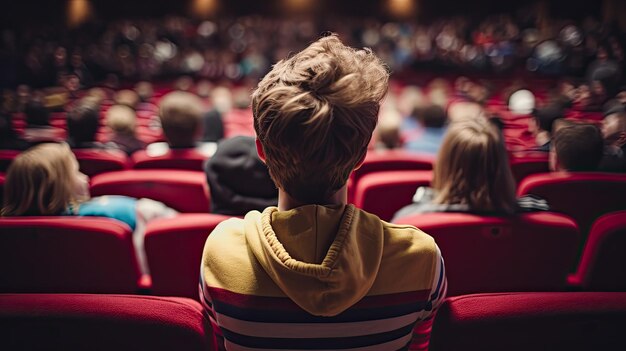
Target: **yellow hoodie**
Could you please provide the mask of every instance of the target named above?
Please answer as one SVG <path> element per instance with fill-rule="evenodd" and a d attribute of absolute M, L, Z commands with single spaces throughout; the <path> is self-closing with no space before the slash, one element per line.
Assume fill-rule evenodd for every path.
<path fill-rule="evenodd" d="M 228 350 L 251 350 L 259 348 L 310 348 L 312 344 L 318 349 L 332 349 L 338 345 L 377 350 L 384 344 L 397 350 L 408 346 L 414 322 L 426 319 L 442 300 L 445 293 L 445 278 L 441 256 L 433 238 L 413 227 L 386 223 L 375 216 L 349 205 L 332 206 L 307 205 L 284 212 L 272 206 L 261 213 L 253 210 L 242 219 L 231 219 L 220 224 L 208 238 L 204 250 L 201 272 L 202 299 L 216 329 L 218 346 L 225 345 Z"/>

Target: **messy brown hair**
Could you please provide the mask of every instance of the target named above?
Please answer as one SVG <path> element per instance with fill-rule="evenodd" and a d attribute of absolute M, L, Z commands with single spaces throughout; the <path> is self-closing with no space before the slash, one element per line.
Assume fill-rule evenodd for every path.
<path fill-rule="evenodd" d="M 352 171 L 364 156 L 376 124 L 380 103 L 387 91 L 389 73 L 382 61 L 368 49 L 359 50 L 345 46 L 336 35 L 329 35 L 318 40 L 302 51 L 274 65 L 273 69 L 262 79 L 253 95 L 252 105 L 254 118 L 254 126 L 265 155 L 270 174 L 277 185 L 295 199 L 305 203 L 320 203 L 327 199 L 344 185 Z"/>

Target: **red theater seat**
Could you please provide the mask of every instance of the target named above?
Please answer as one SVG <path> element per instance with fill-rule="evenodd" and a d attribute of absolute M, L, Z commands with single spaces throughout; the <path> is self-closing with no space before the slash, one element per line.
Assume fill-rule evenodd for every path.
<path fill-rule="evenodd" d="M 202 312 L 202 307 L 198 302 L 183 298 L 175 298 L 123 295 L 52 294 L 2 294 L 0 298 L 0 349 L 9 350 L 106 350 L 128 351 L 147 350 L 153 351 L 168 350 L 211 351 L 210 341 L 211 333 L 209 322 Z"/>
<path fill-rule="evenodd" d="M 209 212 L 210 207 L 208 186 L 204 172 L 179 170 L 130 170 L 101 174 L 92 178 L 90 191 L 92 196 L 111 195 L 123 195 L 138 198 L 148 198 L 159 201 L 180 212 L 199 212 L 204 213 Z"/>
<path fill-rule="evenodd" d="M 214 214 L 181 214 L 175 218 L 155 220 L 149 223 L 146 229 L 145 248 L 152 279 L 152 285 L 151 292 L 156 295 L 189 297 L 198 300 L 198 285 L 202 253 L 207 237 L 218 224 L 231 217 Z"/>
<path fill-rule="evenodd" d="M 547 200 L 551 210 L 569 215 L 577 222 L 584 240 L 593 222 L 603 214 L 620 210 L 626 210 L 626 174 L 596 173 L 575 173 L 555 172 L 553 173 L 537 174 L 526 177 L 518 187 L 518 195 L 533 194 L 541 197 Z"/>
<path fill-rule="evenodd" d="M 91 177 L 101 173 L 123 170 L 130 168 L 131 163 L 127 155 L 122 150 L 99 149 L 72 149 L 78 161 L 81 172 L 82 172 Z"/>
<path fill-rule="evenodd" d="M 435 213 L 416 215 L 398 219 L 396 223 L 413 225 L 432 236 L 438 244 L 444 258 L 448 280 L 448 296 L 482 292 L 523 291 L 544 291 L 565 289 L 568 270 L 575 262 L 579 235 L 575 222 L 568 217 L 560 214 L 545 212 L 537 212 L 508 217 L 485 217 L 462 213 Z"/>
<path fill-rule="evenodd" d="M 21 151 L 11 150 L 0 150 L 0 172 L 6 172 L 14 158 L 21 153 L 19 152 Z"/>
<path fill-rule="evenodd" d="M 112 219 L 93 217 L 75 217 L 59 216 L 57 217 L 8 217 L 0 218 L 0 282 L 0 292 L 49 292 L 66 293 L 70 292 L 93 293 L 136 293 L 140 274 L 133 246 L 131 230 L 126 224 Z"/>
<path fill-rule="evenodd" d="M 388 171 L 368 174 L 360 179 L 355 191 L 355 198 L 354 202 L 355 206 L 380 217 L 382 220 L 389 221 L 398 210 L 403 207 L 412 203 L 412 199 L 417 188 L 421 186 L 429 186 L 432 178 L 432 171 Z"/>
<path fill-rule="evenodd" d="M 157 156 L 151 156 L 144 150 L 133 153 L 132 158 L 135 169 L 175 169 L 201 171 L 203 170 L 203 163 L 207 160 L 207 156 L 199 152 L 195 149 L 169 149 L 165 154 Z"/>
<path fill-rule="evenodd" d="M 5 180 L 5 175 L 4 173 L 0 173 L 0 204 L 3 204 L 4 186 Z"/>
<path fill-rule="evenodd" d="M 572 350 L 576 351 L 601 350 L 626 350 L 626 340 L 624 333 L 626 326 L 626 293 L 552 292 L 554 293 L 508 293 L 467 295 L 447 299 L 439 310 L 435 318 L 429 346 L 429 351 L 468 350 L 481 350 L 485 351 L 498 350 L 518 351 L 537 350 Z"/>
<path fill-rule="evenodd" d="M 626 211 L 619 211 L 602 216 L 593 224 L 583 252 L 577 272 L 569 277 L 570 283 L 575 286 L 579 286 L 586 290 L 601 291 L 626 291 Z"/>
<path fill-rule="evenodd" d="M 367 153 L 364 161 L 360 168 L 354 171 L 351 175 L 353 187 L 349 189 L 348 199 L 351 203 L 354 199 L 354 192 L 361 178 L 366 175 L 371 173 L 385 171 L 408 170 L 431 170 L 436 157 L 429 155 L 424 155 L 407 152 L 403 150 L 390 150 L 382 152 L 372 151 Z"/>
<path fill-rule="evenodd" d="M 546 173 L 550 171 L 549 166 L 548 153 L 543 152 L 539 153 L 528 154 L 518 157 L 512 157 L 510 160 L 510 167 L 517 184 L 520 184 L 523 179 L 531 174 Z"/>

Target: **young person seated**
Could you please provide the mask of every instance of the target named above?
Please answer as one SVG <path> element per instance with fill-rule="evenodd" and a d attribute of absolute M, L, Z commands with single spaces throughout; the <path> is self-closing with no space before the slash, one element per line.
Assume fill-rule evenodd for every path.
<path fill-rule="evenodd" d="M 544 200 L 528 196 L 516 200 L 515 193 L 515 182 L 509 165 L 507 153 L 501 133 L 494 124 L 483 118 L 452 123 L 439 152 L 434 168 L 432 187 L 419 187 L 413 198 L 413 203 L 401 209 L 394 215 L 392 222 L 396 222 L 400 218 L 416 214 L 435 212 L 468 212 L 487 215 L 506 215 L 521 211 L 548 210 L 547 204 Z"/>
<path fill-rule="evenodd" d="M 413 136 L 409 139 L 405 141 L 404 148 L 409 151 L 434 155 L 438 152 L 446 132 L 447 115 L 445 111 L 442 107 L 435 105 L 431 105 L 421 109 L 417 109 L 411 117 L 417 119 L 422 127 L 420 133 Z"/>
<path fill-rule="evenodd" d="M 209 143 L 197 142 L 201 132 L 202 106 L 201 100 L 195 95 L 191 93 L 180 91 L 176 91 L 167 94 L 162 98 L 159 108 L 159 116 L 166 142 L 160 142 L 149 144 L 146 150 L 149 156 L 155 157 L 164 155 L 171 149 L 194 149 L 209 158 L 215 151 L 216 147 L 216 143 Z"/>
<path fill-rule="evenodd" d="M 106 117 L 106 124 L 112 132 L 112 136 L 109 141 L 118 148 L 124 151 L 129 155 L 136 151 L 145 149 L 146 143 L 136 137 L 136 114 L 133 109 L 125 105 L 114 105 L 107 110 Z"/>
<path fill-rule="evenodd" d="M 270 206 L 276 206 L 278 202 L 278 191 L 271 178 L 267 168 L 257 154 L 255 143 L 255 138 L 246 136 L 237 136 L 229 139 L 225 139 L 218 144 L 215 154 L 206 162 L 205 171 L 211 195 L 211 213 L 238 216 L 242 216 L 253 209 L 261 211 Z"/>
<path fill-rule="evenodd" d="M 259 157 L 265 161 L 278 190 L 278 206 L 250 212 L 242 219 L 234 218 L 223 222 L 209 235 L 204 250 L 201 271 L 201 300 L 212 321 L 217 349 L 312 349 L 365 348 L 373 350 L 406 350 L 411 342 L 414 325 L 428 319 L 444 298 L 446 285 L 441 254 L 433 239 L 415 227 L 390 224 L 347 203 L 347 178 L 362 162 L 376 124 L 381 100 L 387 91 L 388 73 L 383 63 L 369 50 L 358 50 L 344 46 L 335 35 L 320 39 L 299 53 L 277 63 L 259 84 L 253 95 L 253 111 Z"/>
<path fill-rule="evenodd" d="M 146 223 L 154 218 L 174 216 L 176 212 L 159 202 L 148 199 L 137 199 L 121 196 L 105 196 L 90 198 L 88 181 L 88 177 L 79 171 L 77 160 L 66 143 L 45 143 L 29 149 L 16 157 L 7 171 L 4 188 L 4 204 L 1 212 L 1 216 L 95 216 L 112 218 L 126 223 L 133 231 L 133 239 L 143 273 L 147 273 L 148 269 L 143 248 L 143 237 Z"/>
<path fill-rule="evenodd" d="M 67 114 L 67 130 L 68 136 L 67 141 L 71 148 L 76 149 L 99 149 L 114 148 L 114 146 L 96 141 L 96 135 L 99 128 L 99 123 L 100 107 L 96 100 L 89 98 L 83 98 L 75 103 L 71 110 Z"/>
<path fill-rule="evenodd" d="M 32 145 L 47 142 L 58 142 L 63 140 L 63 130 L 51 126 L 49 120 L 50 116 L 50 112 L 46 106 L 45 107 L 42 101 L 43 97 L 39 95 L 36 95 L 26 104 L 24 112 L 26 119 L 26 127 L 23 134 L 23 138 Z"/>
<path fill-rule="evenodd" d="M 595 125 L 585 124 L 573 124 L 573 125 L 562 128 L 556 133 L 553 139 L 553 144 L 550 153 L 550 170 L 555 171 L 578 172 L 588 172 L 597 171 L 603 156 L 604 144 L 600 130 Z"/>
<path fill-rule="evenodd" d="M 601 130 L 605 145 L 604 151 L 604 155 L 601 161 L 598 170 L 606 172 L 626 172 L 626 112 L 623 110 L 608 114 L 603 120 Z"/>

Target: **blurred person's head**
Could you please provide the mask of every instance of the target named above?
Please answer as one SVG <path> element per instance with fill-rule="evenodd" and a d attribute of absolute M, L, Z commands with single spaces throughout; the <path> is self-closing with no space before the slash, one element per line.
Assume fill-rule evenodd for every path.
<path fill-rule="evenodd" d="M 404 117 L 411 115 L 414 111 L 414 110 L 422 107 L 426 105 L 426 98 L 422 91 L 419 87 L 410 85 L 404 88 L 398 97 L 397 102 L 397 107 L 401 115 Z M 384 100 L 388 101 L 389 97 Z"/>
<path fill-rule="evenodd" d="M 190 92 L 193 88 L 194 82 L 192 78 L 188 76 L 183 76 L 179 78 L 174 82 L 174 90 L 186 92 Z"/>
<path fill-rule="evenodd" d="M 107 110 L 106 117 L 106 124 L 115 134 L 130 135 L 134 135 L 136 126 L 136 116 L 135 111 L 131 108 L 125 105 L 114 105 Z"/>
<path fill-rule="evenodd" d="M 202 112 L 202 107 L 201 100 L 195 95 L 187 92 L 175 91 L 164 96 L 160 103 L 159 110 L 159 115 L 165 138 L 170 147 L 181 148 L 194 147 L 196 139 L 199 135 Z"/>
<path fill-rule="evenodd" d="M 335 35 L 319 39 L 302 51 L 274 65 L 273 69 L 262 79 L 253 95 L 254 126 L 258 137 L 258 148 L 268 167 L 276 186 L 296 201 L 302 203 L 324 203 L 344 187 L 350 174 L 363 160 L 374 129 L 376 125 L 381 101 L 386 94 L 389 74 L 383 62 L 368 49 L 359 50 L 345 46 Z"/>
<path fill-rule="evenodd" d="M 441 146 L 434 168 L 433 187 L 438 192 L 434 202 L 441 204 L 461 204 L 468 205 L 471 210 L 479 212 L 493 212 L 512 213 L 516 210 L 515 182 L 510 169 L 506 149 L 500 131 L 485 119 L 475 119 L 455 123 L 450 126 Z"/>
<path fill-rule="evenodd" d="M 90 89 L 89 89 L 85 97 L 93 99 L 94 102 L 98 104 L 102 104 L 102 103 L 106 98 L 107 100 L 107 95 L 103 88 L 92 88 Z"/>
<path fill-rule="evenodd" d="M 392 149 L 399 148 L 401 145 L 400 129 L 402 118 L 400 114 L 393 108 L 384 108 L 380 114 L 378 125 L 376 126 L 375 131 L 379 144 L 386 149 Z"/>
<path fill-rule="evenodd" d="M 259 157 L 255 145 L 255 139 L 247 136 L 238 136 L 220 141 L 215 153 L 207 162 L 205 169 L 211 195 L 211 212 L 226 215 L 243 215 L 252 210 L 262 210 L 269 206 L 277 206 L 278 191 L 271 178 L 266 166 Z"/>
<path fill-rule="evenodd" d="M 601 129 L 602 135 L 604 140 L 607 145 L 618 147 L 623 147 L 626 143 L 626 112 L 622 111 L 614 113 L 608 115 L 603 119 Z"/>
<path fill-rule="evenodd" d="M 233 99 L 234 107 L 238 109 L 247 109 L 250 107 L 251 101 L 251 94 L 249 90 L 245 88 L 240 88 L 236 90 L 235 90 L 233 95 Z"/>
<path fill-rule="evenodd" d="M 125 89 L 117 92 L 114 97 L 114 101 L 116 104 L 125 105 L 131 108 L 135 109 L 140 101 L 140 96 L 133 90 Z"/>
<path fill-rule="evenodd" d="M 444 127 L 447 121 L 447 115 L 445 111 L 441 106 L 437 105 L 430 105 L 417 110 L 413 113 L 423 126 L 429 128 L 440 128 Z"/>
<path fill-rule="evenodd" d="M 49 126 L 49 122 L 50 112 L 44 105 L 41 100 L 37 99 L 31 99 L 26 105 L 24 111 L 26 117 L 27 127 L 44 127 Z"/>
<path fill-rule="evenodd" d="M 59 215 L 63 213 L 69 205 L 73 205 L 89 199 L 88 178 L 84 174 L 80 173 L 77 161 L 67 144 L 44 143 L 23 152 L 15 158 L 8 169 L 5 181 L 4 204 L 2 211 L 2 216 L 21 216 L 25 215 L 36 216 Z"/>
<path fill-rule="evenodd" d="M 231 110 L 233 106 L 233 99 L 231 90 L 229 88 L 221 86 L 217 86 L 219 87 L 215 87 L 211 93 L 211 98 L 213 107 L 221 113 L 225 113 Z"/>
<path fill-rule="evenodd" d="M 596 126 L 587 124 L 576 124 L 571 126 L 560 129 L 553 137 L 550 158 L 550 169 L 554 171 L 571 171 L 575 172 L 596 171 L 603 155 L 604 145 L 601 132 Z"/>
<path fill-rule="evenodd" d="M 515 114 L 524 115 L 531 114 L 535 107 L 535 97 L 533 93 L 525 89 L 521 89 L 523 90 L 518 90 L 512 93 L 508 101 L 508 107 L 511 112 Z"/>
<path fill-rule="evenodd" d="M 99 111 L 100 107 L 96 102 L 91 99 L 81 99 L 74 106 L 67 114 L 67 125 L 68 139 L 72 146 L 77 147 L 84 143 L 89 143 L 94 142 L 99 126 Z"/>
<path fill-rule="evenodd" d="M 559 118 L 563 118 L 564 114 L 564 110 L 562 106 L 558 104 L 551 104 L 538 109 L 533 110 L 533 117 L 529 119 L 529 124 L 528 129 L 534 136 L 540 132 L 552 133 L 553 127 L 554 122 Z"/>
<path fill-rule="evenodd" d="M 135 85 L 134 90 L 136 93 L 141 102 L 148 102 L 153 96 L 154 92 L 153 87 L 151 83 L 146 81 L 140 81 Z"/>
<path fill-rule="evenodd" d="M 487 115 L 484 109 L 481 105 L 474 102 L 456 102 L 449 107 L 447 115 L 450 122 L 452 123 L 470 120 L 481 119 L 486 119 Z"/>

